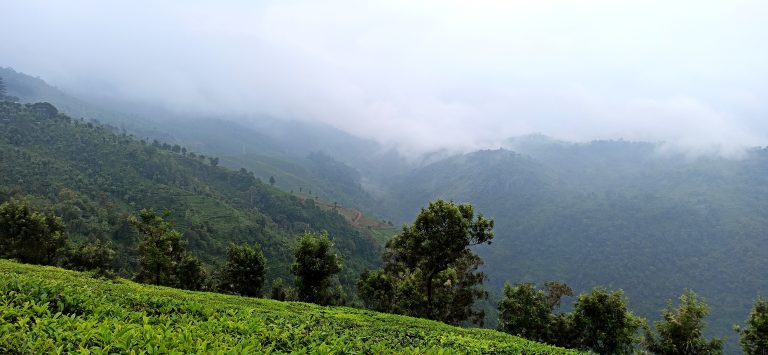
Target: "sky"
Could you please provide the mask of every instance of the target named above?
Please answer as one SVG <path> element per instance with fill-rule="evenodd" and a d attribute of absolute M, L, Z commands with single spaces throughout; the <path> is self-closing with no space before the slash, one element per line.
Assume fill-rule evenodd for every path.
<path fill-rule="evenodd" d="M 439 149 L 471 149 L 495 147 L 507 137 L 535 133 L 567 140 L 615 139 L 663 141 L 678 147 L 733 154 L 745 146 L 768 145 L 768 4 L 763 0 L 696 1 L 494 0 L 433 0 L 344 1 L 336 0 L 214 1 L 82 1 L 0 0 L 0 64 L 45 80 L 76 95 L 151 102 L 187 114 L 271 116 L 325 122 L 359 136 L 370 138 L 412 154 Z"/>

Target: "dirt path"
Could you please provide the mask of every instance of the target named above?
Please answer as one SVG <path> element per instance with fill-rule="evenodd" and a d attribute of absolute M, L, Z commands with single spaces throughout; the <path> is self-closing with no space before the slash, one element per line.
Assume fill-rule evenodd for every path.
<path fill-rule="evenodd" d="M 362 216 L 362 213 L 360 211 L 356 211 L 356 214 L 353 219 L 352 223 L 353 225 L 357 225 L 360 220 Z"/>

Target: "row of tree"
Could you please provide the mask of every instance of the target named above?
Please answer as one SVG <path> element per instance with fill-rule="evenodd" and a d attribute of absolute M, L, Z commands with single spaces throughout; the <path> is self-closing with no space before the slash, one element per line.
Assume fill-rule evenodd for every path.
<path fill-rule="evenodd" d="M 472 206 L 439 200 L 422 209 L 413 224 L 404 226 L 400 234 L 387 243 L 381 269 L 363 272 L 358 282 L 358 295 L 367 309 L 432 319 L 455 325 L 482 324 L 485 312 L 476 305 L 489 297 L 482 284 L 486 277 L 479 269 L 483 260 L 471 250 L 473 246 L 492 243 L 494 222 L 474 213 Z M 677 308 L 669 306 L 653 329 L 628 309 L 628 302 L 623 292 L 598 288 L 578 296 L 571 312 L 558 312 L 563 296 L 573 296 L 572 288 L 561 282 L 547 282 L 542 290 L 530 283 L 505 285 L 499 306 L 498 329 L 511 334 L 554 345 L 609 354 L 631 353 L 641 348 L 656 354 L 720 354 L 723 349 L 723 338 L 706 339 L 703 334 L 708 307 L 692 290 L 684 293 Z M 134 278 L 140 282 L 196 290 L 201 289 L 261 298 L 266 279 L 267 261 L 258 245 L 229 245 L 226 265 L 210 276 L 199 260 L 189 253 L 181 236 L 164 217 L 150 210 L 143 210 L 128 220 L 140 233 L 141 239 L 138 246 L 139 268 Z M 107 275 L 114 254 L 109 244 L 95 241 L 74 246 L 70 245 L 59 217 L 33 210 L 26 201 L 13 199 L 0 206 L 0 256 L 29 263 L 66 266 L 81 270 L 95 270 Z M 295 278 L 294 287 L 286 287 L 281 279 L 273 280 L 270 297 L 279 300 L 297 300 L 322 304 L 345 304 L 340 287 L 333 287 L 333 277 L 342 269 L 342 258 L 333 252 L 333 244 L 327 234 L 316 235 L 306 232 L 295 244 L 291 271 Z M 741 335 L 741 344 L 747 354 L 766 354 L 768 350 L 768 300 L 758 299 L 745 327 L 736 329 Z"/>
<path fill-rule="evenodd" d="M 630 354 L 641 348 L 655 354 L 722 354 L 724 339 L 720 338 L 707 339 L 703 334 L 706 325 L 704 318 L 710 313 L 706 303 L 692 291 L 686 291 L 679 299 L 679 306 L 673 307 L 671 303 L 662 313 L 662 318 L 654 323 L 655 330 L 648 326 L 645 320 L 634 315 L 628 308 L 627 299 L 622 290 L 610 291 L 604 288 L 598 288 L 578 296 L 571 312 L 557 313 L 563 296 L 572 296 L 572 290 L 567 285 L 557 282 L 547 282 L 542 290 L 530 283 L 505 286 L 499 306 L 499 330 L 529 339 L 563 347 L 589 350 L 603 354 Z M 741 336 L 740 342 L 746 354 L 765 354 L 768 350 L 768 302 L 759 297 L 744 329 L 736 327 Z"/>
<path fill-rule="evenodd" d="M 251 297 L 261 297 L 266 281 L 267 260 L 258 244 L 230 244 L 227 250 L 227 259 L 225 265 L 213 275 L 209 276 L 202 263 L 188 252 L 180 234 L 173 228 L 172 224 L 151 210 L 141 210 L 138 217 L 132 217 L 130 221 L 139 231 L 142 237 L 139 247 L 139 270 L 135 278 L 139 282 L 196 290 L 202 289 Z M 298 240 L 293 250 L 294 261 L 291 266 L 291 272 L 295 277 L 295 287 L 285 287 L 282 279 L 275 279 L 272 285 L 271 297 L 280 300 L 296 300 L 320 304 L 333 305 L 345 304 L 345 299 L 339 285 L 334 286 L 333 277 L 342 270 L 342 258 L 334 252 L 332 242 L 327 233 L 317 235 L 306 231 Z"/>
<path fill-rule="evenodd" d="M 261 298 L 266 278 L 267 262 L 259 245 L 231 244 L 227 251 L 227 262 L 222 268 L 211 274 L 204 266 L 202 262 L 188 251 L 186 242 L 181 235 L 165 217 L 145 208 L 135 216 L 129 217 L 129 223 L 135 227 L 141 236 L 137 249 L 139 257 L 139 266 L 134 278 L 137 282 L 193 290 L 206 290 Z M 61 218 L 45 212 L 34 210 L 28 201 L 21 199 L 12 199 L 0 205 L 0 257 L 14 259 L 24 263 L 61 266 L 77 270 L 94 271 L 101 276 L 114 276 L 113 263 L 115 253 L 110 243 L 96 239 L 75 245 L 68 239 Z M 326 232 L 318 235 L 307 232 L 299 238 L 293 252 L 295 259 L 290 269 L 295 278 L 295 287 L 286 287 L 280 278 L 272 283 L 271 297 L 280 300 L 297 300 L 322 304 L 343 304 L 345 299 L 339 285 L 334 287 L 333 276 L 342 270 L 342 258 L 334 252 L 334 246 Z"/>

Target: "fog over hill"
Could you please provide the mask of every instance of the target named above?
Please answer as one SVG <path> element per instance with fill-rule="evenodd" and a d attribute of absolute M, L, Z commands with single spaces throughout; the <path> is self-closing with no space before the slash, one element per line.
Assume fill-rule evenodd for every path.
<path fill-rule="evenodd" d="M 764 44 L 768 6 L 764 1 L 742 0 L 725 2 L 605 1 L 486 2 L 444 1 L 405 2 L 295 1 L 229 1 L 207 4 L 200 2 L 104 2 L 81 0 L 73 2 L 15 1 L 3 5 L 4 29 L 21 29 L 0 31 L 0 64 L 33 74 L 80 97 L 147 102 L 183 114 L 259 115 L 324 122 L 355 135 L 370 138 L 408 154 L 440 150 L 464 151 L 495 147 L 507 137 L 537 132 L 567 140 L 617 139 L 665 141 L 690 150 L 701 148 L 724 154 L 737 154 L 742 146 L 766 145 L 768 52 Z"/>

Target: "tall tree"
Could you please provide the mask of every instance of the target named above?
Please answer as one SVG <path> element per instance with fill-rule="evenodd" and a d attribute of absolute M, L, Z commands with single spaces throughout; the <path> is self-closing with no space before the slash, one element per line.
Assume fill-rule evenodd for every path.
<path fill-rule="evenodd" d="M 578 341 L 582 349 L 589 350 L 602 354 L 632 354 L 633 346 L 637 339 L 636 332 L 643 323 L 642 319 L 636 317 L 627 309 L 627 300 L 622 290 L 611 292 L 603 288 L 595 288 L 588 294 L 581 294 L 577 299 L 573 313 L 573 325 L 579 334 Z"/>
<path fill-rule="evenodd" d="M 139 262 L 139 271 L 135 277 L 137 281 L 151 284 L 193 289 L 199 289 L 204 284 L 204 280 L 197 279 L 205 276 L 202 264 L 186 251 L 186 244 L 181 238 L 181 234 L 173 229 L 173 225 L 152 210 L 142 209 L 138 216 L 130 216 L 129 221 L 140 233 L 143 238 L 140 243 L 138 249 L 140 255 Z M 166 211 L 165 217 L 169 215 Z"/>
<path fill-rule="evenodd" d="M 503 295 L 498 308 L 499 313 L 498 326 L 499 330 L 529 339 L 565 347 L 573 347 L 574 330 L 572 324 L 572 314 L 556 314 L 555 310 L 559 307 L 563 296 L 573 296 L 571 287 L 561 282 L 547 281 L 543 290 L 538 290 L 532 282 L 514 285 L 506 284 L 503 291 Z"/>
<path fill-rule="evenodd" d="M 113 269 L 113 264 L 115 257 L 115 252 L 110 241 L 103 242 L 100 238 L 76 245 L 70 254 L 68 262 L 70 268 L 77 270 L 88 271 L 92 270 L 101 275 L 109 275 Z"/>
<path fill-rule="evenodd" d="M 422 210 L 412 225 L 404 226 L 401 233 L 387 243 L 384 255 L 384 270 L 362 275 L 358 287 L 365 304 L 379 311 L 398 313 L 439 320 L 453 324 L 458 324 L 468 320 L 478 324 L 482 323 L 484 313 L 473 308 L 477 300 L 487 298 L 487 292 L 481 287 L 486 275 L 478 270 L 483 261 L 469 248 L 476 245 L 491 244 L 493 221 L 486 219 L 481 215 L 475 216 L 473 208 L 470 204 L 459 204 L 439 200 L 429 204 L 427 208 Z M 397 302 L 389 302 L 386 298 L 392 298 Z"/>
<path fill-rule="evenodd" d="M 677 309 L 672 307 L 671 301 L 662 314 L 662 320 L 654 322 L 657 334 L 652 333 L 650 329 L 646 329 L 644 340 L 646 348 L 653 353 L 665 355 L 722 354 L 723 350 L 723 340 L 718 338 L 707 340 L 702 333 L 705 327 L 704 317 L 708 316 L 709 310 L 705 302 L 693 292 L 689 290 L 679 297 L 680 303 Z"/>
<path fill-rule="evenodd" d="M 505 284 L 502 298 L 499 304 L 499 312 L 498 329 L 507 333 L 528 339 L 538 341 L 545 341 L 548 337 L 548 333 L 552 315 L 551 309 L 548 304 L 547 295 L 541 290 L 537 290 L 533 283 L 524 283 L 513 286 L 509 284 Z"/>
<path fill-rule="evenodd" d="M 64 225 L 61 218 L 41 212 L 33 210 L 28 201 L 17 199 L 12 199 L 0 205 L 0 256 L 17 259 L 21 262 L 34 264 L 51 265 L 57 264 L 67 246 L 67 239 L 64 233 Z"/>
<path fill-rule="evenodd" d="M 342 270 L 342 258 L 333 252 L 333 244 L 326 233 L 319 235 L 305 233 L 299 240 L 293 253 L 295 260 L 291 268 L 292 273 L 296 276 L 296 286 L 299 300 L 319 304 L 330 304 L 335 297 L 331 289 L 331 277 Z"/>
<path fill-rule="evenodd" d="M 768 300 L 764 298 L 758 298 L 747 320 L 746 328 L 737 327 L 736 330 L 740 334 L 740 343 L 745 354 L 748 355 L 768 355 Z"/>
<path fill-rule="evenodd" d="M 177 282 L 174 287 L 191 290 L 202 290 L 207 288 L 208 274 L 201 261 L 196 257 L 185 251 L 176 268 L 176 278 Z"/>
<path fill-rule="evenodd" d="M 274 185 L 276 182 L 276 180 L 274 176 L 270 176 L 269 181 L 270 185 L 274 186 Z"/>
<path fill-rule="evenodd" d="M 258 244 L 253 247 L 246 244 L 240 245 L 230 244 L 227 253 L 227 263 L 222 270 L 221 275 L 221 281 L 219 287 L 221 291 L 252 297 L 260 297 L 265 280 L 266 260 Z"/>

